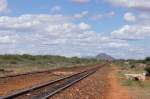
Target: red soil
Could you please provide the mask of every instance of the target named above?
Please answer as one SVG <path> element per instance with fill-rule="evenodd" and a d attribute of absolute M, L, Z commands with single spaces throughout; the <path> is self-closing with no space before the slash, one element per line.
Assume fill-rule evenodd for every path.
<path fill-rule="evenodd" d="M 38 84 L 52 80 L 56 80 L 58 78 L 63 77 L 69 75 L 71 75 L 73 71 L 75 73 L 85 69 L 85 67 L 73 67 L 74 68 L 64 68 L 52 70 L 45 72 L 31 74 L 27 75 L 23 75 L 14 77 L 2 78 L 0 78 L 0 96 L 3 96 L 17 90 L 33 86 L 33 85 Z M 88 67 L 86 67 L 86 68 L 90 68 Z"/>
<path fill-rule="evenodd" d="M 71 87 L 70 87 L 56 95 L 50 98 L 55 99 L 131 99 L 129 96 L 128 91 L 122 86 L 120 84 L 118 80 L 116 75 L 117 71 L 118 70 L 116 66 L 106 66 L 96 72 L 96 73 L 85 79 L 84 79 Z M 11 92 L 17 89 L 25 88 L 39 83 L 44 82 L 51 80 L 53 80 L 59 77 L 51 73 L 42 73 L 44 74 L 40 74 L 30 75 L 26 76 L 2 79 L 0 79 L 0 94 L 1 96 Z M 75 71 L 73 70 L 79 71 L 84 69 L 82 68 L 78 68 L 80 69 L 72 69 L 68 70 L 67 68 L 67 71 Z M 62 71 L 64 71 L 63 68 Z"/>
<path fill-rule="evenodd" d="M 127 89 L 126 89 L 122 86 L 120 84 L 116 76 L 117 70 L 118 70 L 116 66 L 112 66 L 111 69 L 112 67 L 111 71 L 108 76 L 108 84 L 106 92 L 108 94 L 104 95 L 106 96 L 105 99 L 131 99 L 128 93 Z"/>
<path fill-rule="evenodd" d="M 13 92 L 15 90 L 20 89 L 31 86 L 35 84 L 40 84 L 38 83 L 44 82 L 50 80 L 56 79 L 58 77 L 50 73 L 48 74 L 49 73 L 45 74 L 47 73 L 41 73 L 43 74 L 30 75 L 30 77 L 28 76 L 18 77 L 20 76 L 11 78 L 0 79 L 0 95 L 4 95 L 8 93 Z"/>
<path fill-rule="evenodd" d="M 94 74 L 89 77 L 84 79 L 76 84 L 72 86 L 50 98 L 51 99 L 132 99 L 129 96 L 128 91 L 122 86 L 120 84 L 118 80 L 116 75 L 115 75 L 117 72 L 117 68 L 114 66 L 107 66 L 99 70 Z"/>

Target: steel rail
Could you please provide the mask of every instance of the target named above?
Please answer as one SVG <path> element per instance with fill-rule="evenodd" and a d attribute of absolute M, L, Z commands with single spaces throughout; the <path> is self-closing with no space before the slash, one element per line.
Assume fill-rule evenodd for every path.
<path fill-rule="evenodd" d="M 22 96 L 26 96 L 31 95 L 31 96 L 28 96 L 31 98 L 25 98 L 28 99 L 48 99 L 46 98 L 50 97 L 55 94 L 63 90 L 79 81 L 87 77 L 95 72 L 100 68 L 104 66 L 105 64 L 100 67 L 97 67 L 83 71 L 79 73 L 73 74 L 73 75 L 58 79 L 59 80 L 51 81 L 37 85 L 35 85 L 30 88 L 23 89 L 13 93 L 5 96 L 1 98 L 4 99 L 21 99 L 16 97 Z M 41 93 L 37 94 L 32 97 L 32 94 L 32 93 L 36 94 L 34 93 L 38 90 L 41 90 L 42 89 L 47 91 L 42 91 Z M 45 88 L 49 87 L 47 86 L 50 86 L 49 90 Z M 64 81 L 65 83 L 63 83 Z M 66 79 L 66 82 L 65 81 Z M 52 91 L 49 91 L 50 90 Z"/>

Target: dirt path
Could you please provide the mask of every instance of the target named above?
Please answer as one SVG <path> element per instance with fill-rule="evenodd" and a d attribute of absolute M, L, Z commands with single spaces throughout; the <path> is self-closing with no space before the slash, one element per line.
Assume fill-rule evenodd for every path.
<path fill-rule="evenodd" d="M 108 86 L 107 91 L 108 91 L 105 99 L 131 99 L 129 95 L 127 90 L 122 86 L 120 84 L 116 76 L 116 75 L 118 68 L 115 66 L 110 67 L 112 68 L 111 71 L 108 76 L 108 84 L 107 88 Z"/>

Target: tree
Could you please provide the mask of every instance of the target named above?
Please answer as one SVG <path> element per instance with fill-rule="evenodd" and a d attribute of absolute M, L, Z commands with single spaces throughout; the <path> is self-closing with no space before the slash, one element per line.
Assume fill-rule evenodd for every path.
<path fill-rule="evenodd" d="M 148 73 L 145 74 L 149 76 L 150 74 L 150 67 L 146 67 L 144 70 Z"/>
<path fill-rule="evenodd" d="M 146 61 L 150 61 L 150 57 L 148 57 L 144 60 Z"/>

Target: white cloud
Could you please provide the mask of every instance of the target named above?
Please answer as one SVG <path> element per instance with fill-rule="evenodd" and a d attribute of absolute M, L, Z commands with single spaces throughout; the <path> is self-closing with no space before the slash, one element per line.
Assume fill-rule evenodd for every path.
<path fill-rule="evenodd" d="M 0 30 L 0 44 L 6 45 L 9 44 L 7 45 L 16 43 L 16 40 L 18 36 L 16 35 L 18 34 L 14 34 L 13 31 L 4 30 Z"/>
<path fill-rule="evenodd" d="M 84 17 L 88 15 L 88 11 L 83 11 L 83 12 L 75 14 L 74 17 L 75 18 L 79 19 Z"/>
<path fill-rule="evenodd" d="M 120 47 L 117 49 L 114 50 L 118 51 L 118 55 L 116 52 L 115 56 L 118 57 L 137 58 L 135 59 L 140 58 L 144 58 L 146 56 L 150 55 L 149 53 L 148 55 L 149 51 L 149 48 L 147 48 L 148 43 L 150 39 L 149 40 L 150 36 L 150 20 L 149 15 L 150 17 L 149 13 L 145 12 L 143 12 L 139 11 L 141 12 L 136 12 L 136 15 L 130 12 L 128 12 L 124 15 L 124 19 L 128 22 L 133 22 L 131 23 L 126 24 L 128 25 L 124 25 L 117 29 L 111 32 L 111 37 L 114 39 L 123 40 L 127 41 L 128 46 L 122 48 Z"/>
<path fill-rule="evenodd" d="M 90 11 L 82 11 L 82 12 L 74 14 L 74 15 L 70 17 L 73 19 L 79 19 L 86 18 L 94 20 L 97 20 L 105 18 L 109 18 L 115 16 L 115 12 L 111 11 L 112 12 L 108 12 L 101 14 L 93 14 L 88 12 Z"/>
<path fill-rule="evenodd" d="M 97 20 L 105 18 L 107 18 L 111 17 L 115 15 L 115 12 L 111 11 L 113 12 L 110 12 L 102 14 L 93 15 L 92 14 L 91 19 Z"/>
<path fill-rule="evenodd" d="M 19 53 L 40 54 L 55 54 L 72 56 L 73 55 L 79 55 L 96 54 L 103 50 L 103 48 L 117 48 L 122 47 L 127 45 L 127 42 L 122 40 L 117 40 L 112 38 L 101 36 L 101 34 L 96 32 L 92 31 L 92 26 L 84 22 L 83 22 L 76 24 L 72 22 L 71 22 L 70 18 L 67 17 L 62 15 L 53 15 L 41 14 L 37 15 L 25 14 L 27 15 L 22 15 L 17 17 L 13 17 L 1 16 L 0 19 L 0 42 L 2 42 L 6 44 L 0 45 L 0 52 L 3 53 Z M 9 45 L 5 42 L 10 42 Z M 6 32 L 3 31 L 8 31 Z"/>
<path fill-rule="evenodd" d="M 9 10 L 8 5 L 6 0 L 0 0 L 0 12 L 8 12 Z"/>
<path fill-rule="evenodd" d="M 125 42 L 123 43 L 112 42 L 108 43 L 107 47 L 108 46 L 109 47 L 115 48 L 128 47 L 129 45 L 129 44 Z"/>
<path fill-rule="evenodd" d="M 136 26 L 136 24 L 139 25 L 137 24 L 142 25 L 150 25 L 149 22 L 150 24 L 150 14 L 146 12 L 140 12 L 135 14 L 131 12 L 128 12 L 124 14 L 124 19 L 125 21 L 134 23 Z"/>
<path fill-rule="evenodd" d="M 150 1 L 148 0 L 107 0 L 108 2 L 114 5 L 121 6 L 129 8 L 131 8 L 143 10 L 148 10 L 149 12 L 150 8 Z"/>
<path fill-rule="evenodd" d="M 144 20 L 147 19 L 145 20 L 150 20 L 150 17 L 149 13 L 141 13 L 138 15 L 138 19 L 139 18 L 143 20 L 144 18 Z"/>
<path fill-rule="evenodd" d="M 135 22 L 136 21 L 136 17 L 134 16 L 135 15 L 130 12 L 128 12 L 124 14 L 124 19 L 129 22 Z"/>
<path fill-rule="evenodd" d="M 72 0 L 72 2 L 80 4 L 84 4 L 90 2 L 90 0 Z"/>
<path fill-rule="evenodd" d="M 16 17 L 1 16 L 0 19 L 0 54 L 3 53 L 18 53 L 39 54 L 51 54 L 58 55 L 77 56 L 81 56 L 96 55 L 97 53 L 104 52 L 120 57 L 130 57 L 129 53 L 133 53 L 132 49 L 141 48 L 131 45 L 128 40 L 130 39 L 139 40 L 145 39 L 150 37 L 150 25 L 148 24 L 144 25 L 139 23 L 138 24 L 126 25 L 116 30 L 111 33 L 111 36 L 104 36 L 100 33 L 94 32 L 91 25 L 84 22 L 77 23 L 73 23 L 69 16 L 57 15 L 40 14 L 34 15 L 30 14 L 27 14 Z M 133 52 L 138 54 L 142 51 L 137 51 Z M 119 54 L 119 52 L 125 53 L 123 55 Z M 144 56 L 143 52 L 141 56 Z M 141 53 L 140 55 L 137 57 L 140 57 Z M 136 17 L 139 18 L 139 16 Z M 145 52 L 148 50 L 144 51 Z"/>
<path fill-rule="evenodd" d="M 92 27 L 91 26 L 87 24 L 82 22 L 82 23 L 79 24 L 79 28 L 82 30 L 88 30 Z"/>
<path fill-rule="evenodd" d="M 61 11 L 61 7 L 57 5 L 57 6 L 52 7 L 51 10 L 53 12 L 60 12 Z"/>
<path fill-rule="evenodd" d="M 7 35 L 7 36 L 0 37 L 0 44 L 13 43 L 15 43 L 15 39 L 14 39 L 11 37 Z"/>
<path fill-rule="evenodd" d="M 126 25 L 121 28 L 112 32 L 111 35 L 116 38 L 123 39 L 128 39 L 126 40 L 130 39 L 134 40 L 141 39 L 149 38 L 150 36 L 150 24 L 149 26 L 137 25 Z"/>

